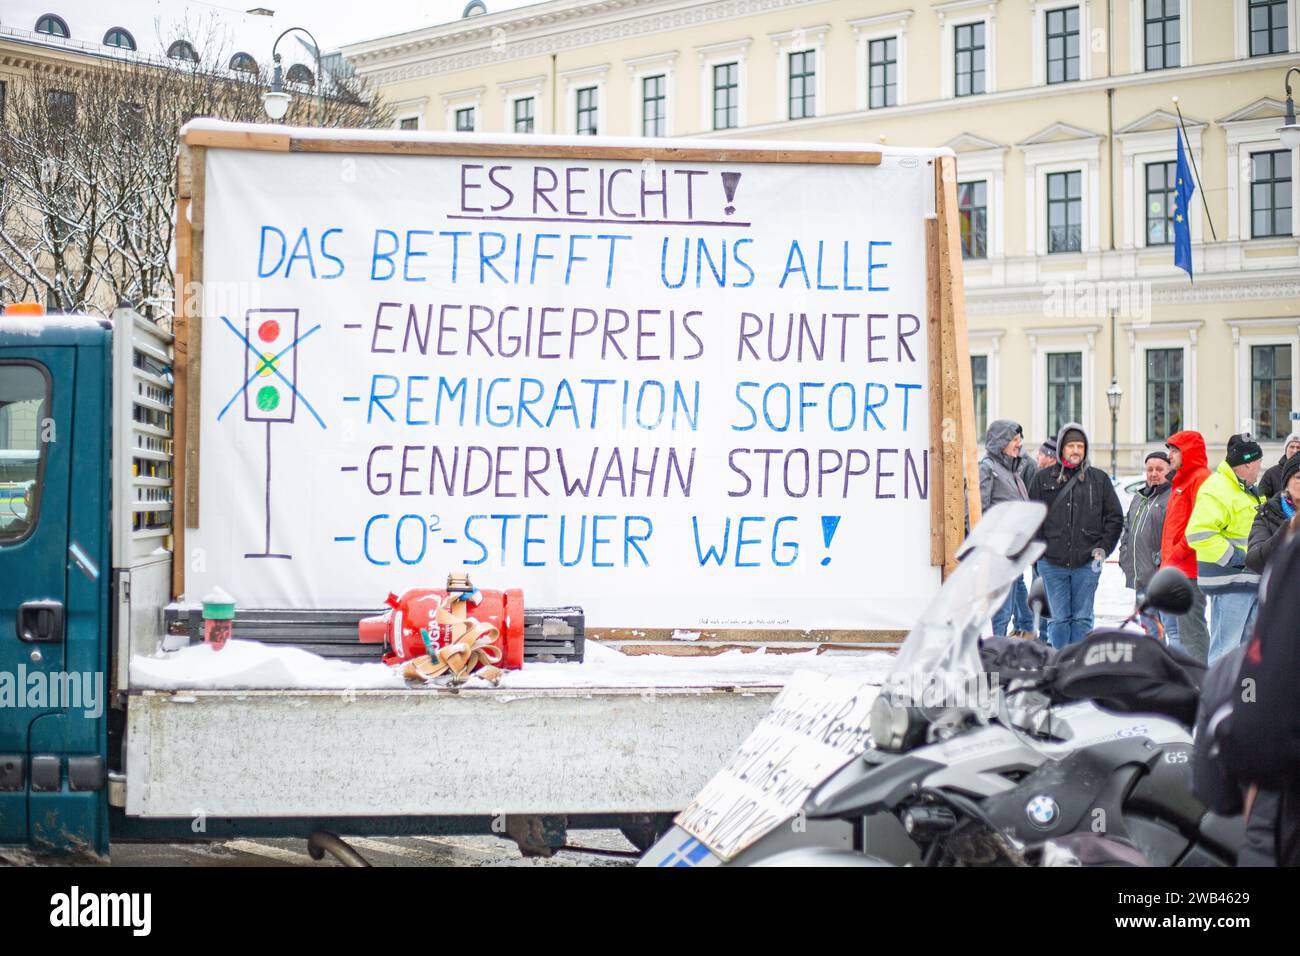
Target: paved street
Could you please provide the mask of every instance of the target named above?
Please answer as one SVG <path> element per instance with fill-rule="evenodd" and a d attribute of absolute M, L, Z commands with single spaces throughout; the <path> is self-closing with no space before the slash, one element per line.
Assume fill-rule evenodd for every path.
<path fill-rule="evenodd" d="M 492 836 L 387 837 L 342 837 L 374 866 L 631 866 L 635 861 L 632 857 L 564 850 L 549 859 L 523 858 L 512 841 Z M 319 862 L 309 857 L 304 839 L 241 839 L 203 844 L 149 844 L 115 843 L 112 849 L 112 865 L 128 867 L 147 866 L 317 866 L 325 867 L 342 865 L 328 854 Z M 601 831 L 576 831 L 569 834 L 570 844 L 606 851 L 629 852 L 635 849 L 615 830 Z"/>

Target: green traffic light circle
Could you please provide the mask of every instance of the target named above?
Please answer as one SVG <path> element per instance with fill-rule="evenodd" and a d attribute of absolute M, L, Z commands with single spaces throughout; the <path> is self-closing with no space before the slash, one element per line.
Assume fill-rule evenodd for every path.
<path fill-rule="evenodd" d="M 262 387 L 257 394 L 256 400 L 258 408 L 264 412 L 274 411 L 278 406 L 280 402 L 280 395 L 277 388 L 270 385 Z"/>

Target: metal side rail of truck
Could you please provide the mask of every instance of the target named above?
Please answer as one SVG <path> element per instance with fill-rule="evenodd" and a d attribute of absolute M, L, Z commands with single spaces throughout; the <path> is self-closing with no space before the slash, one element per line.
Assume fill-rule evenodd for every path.
<path fill-rule="evenodd" d="M 131 686 L 131 656 L 156 654 L 166 635 L 195 623 L 172 593 L 172 353 L 169 333 L 128 309 L 108 318 L 11 314 L 0 316 L 0 712 L 0 856 L 107 858 L 112 841 L 210 841 L 247 836 L 307 838 L 318 831 L 362 835 L 495 833 L 515 839 L 525 853 L 548 855 L 564 843 L 567 829 L 619 828 L 639 848 L 648 847 L 762 718 L 778 687 L 696 686 L 356 690 L 159 690 Z M 326 652 L 349 625 L 336 615 L 281 610 L 271 617 L 248 616 L 268 640 Z M 538 646 L 552 655 L 565 653 L 565 635 L 542 627 Z"/>

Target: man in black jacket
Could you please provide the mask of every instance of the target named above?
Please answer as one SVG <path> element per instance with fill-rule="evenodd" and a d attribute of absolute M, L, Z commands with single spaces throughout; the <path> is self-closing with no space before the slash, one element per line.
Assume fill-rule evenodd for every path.
<path fill-rule="evenodd" d="M 1277 463 L 1266 470 L 1258 486 L 1260 494 L 1269 499 L 1282 490 L 1285 484 L 1283 477 L 1283 472 L 1288 462 L 1295 458 L 1300 451 L 1300 434 L 1290 434 L 1285 442 L 1283 454 Z"/>
<path fill-rule="evenodd" d="M 1145 592 L 1150 579 L 1160 565 L 1160 553 L 1165 511 L 1169 498 L 1170 485 L 1167 479 L 1170 464 L 1168 456 L 1161 450 L 1149 452 L 1144 462 L 1147 484 L 1132 497 L 1120 542 L 1119 563 L 1125 577 L 1126 586 L 1140 594 Z M 1142 623 L 1149 633 L 1154 633 L 1156 626 L 1144 616 Z"/>
<path fill-rule="evenodd" d="M 1300 618 L 1300 590 L 1293 585 L 1300 576 L 1300 535 L 1293 536 L 1276 551 L 1260 584 L 1260 607 L 1253 635 L 1249 639 L 1238 677 L 1239 689 L 1221 751 L 1228 771 L 1238 779 L 1251 782 L 1261 789 L 1278 791 L 1276 859 L 1280 866 L 1300 866 L 1300 708 L 1296 704 L 1296 691 L 1300 684 L 1300 642 L 1295 625 Z"/>
<path fill-rule="evenodd" d="M 1029 489 L 1029 499 L 1043 502 L 1049 509 L 1038 536 L 1046 543 L 1046 552 L 1037 565 L 1046 585 L 1051 615 L 1047 638 L 1057 650 L 1083 639 L 1093 626 L 1095 593 L 1105 558 L 1116 548 L 1125 519 L 1115 489 L 1106 473 L 1088 464 L 1088 440 L 1082 425 L 1070 422 L 1061 428 L 1057 441 L 1059 464 L 1037 471 Z"/>
<path fill-rule="evenodd" d="M 1300 526 L 1300 454 L 1287 461 L 1280 482 L 1281 490 L 1260 506 L 1251 528 L 1248 540 L 1245 564 L 1249 570 L 1262 573 L 1276 551 L 1290 534 Z"/>

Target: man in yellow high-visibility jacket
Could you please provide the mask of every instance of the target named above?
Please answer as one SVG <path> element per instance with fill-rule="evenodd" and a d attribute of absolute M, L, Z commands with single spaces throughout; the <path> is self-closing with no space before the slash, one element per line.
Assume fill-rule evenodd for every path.
<path fill-rule="evenodd" d="M 1187 542 L 1196 553 L 1198 584 L 1209 600 L 1211 636 L 1208 659 L 1211 664 L 1250 637 L 1257 609 L 1257 593 L 1260 575 L 1244 566 L 1248 537 L 1259 505 L 1262 501 L 1255 486 L 1261 471 L 1262 449 L 1249 434 L 1230 436 L 1225 459 L 1200 487 L 1185 533 Z"/>

